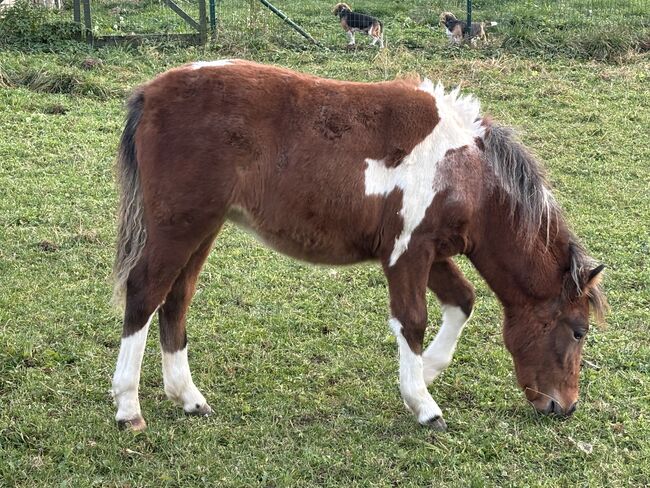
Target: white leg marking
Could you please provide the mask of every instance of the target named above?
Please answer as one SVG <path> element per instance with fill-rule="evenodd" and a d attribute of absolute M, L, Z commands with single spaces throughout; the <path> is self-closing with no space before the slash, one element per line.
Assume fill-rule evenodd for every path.
<path fill-rule="evenodd" d="M 233 60 L 227 60 L 205 61 L 199 61 L 192 63 L 192 69 L 199 69 L 205 67 L 220 67 L 227 66 L 233 64 Z"/>
<path fill-rule="evenodd" d="M 446 369 L 451 362 L 459 338 L 465 325 L 469 318 L 460 307 L 451 305 L 442 305 L 443 315 L 443 319 L 441 327 L 436 336 L 432 342 L 423 353 L 424 381 L 428 385 L 443 371 Z"/>
<path fill-rule="evenodd" d="M 397 167 L 386 167 L 383 160 L 366 159 L 367 167 L 365 173 L 365 194 L 387 196 L 396 188 L 402 189 L 402 206 L 399 213 L 403 221 L 403 225 L 400 235 L 396 237 L 389 263 L 391 267 L 407 249 L 413 232 L 422 221 L 435 195 L 440 189 L 436 183 L 437 166 L 444 158 L 448 151 L 465 146 L 475 147 L 475 137 L 483 137 L 484 131 L 479 120 L 480 103 L 471 96 L 459 97 L 459 88 L 445 95 L 443 86 L 439 84 L 434 88 L 430 80 L 425 79 L 418 89 L 431 94 L 435 99 L 440 120 L 431 133 L 412 150 Z"/>
<path fill-rule="evenodd" d="M 168 398 L 183 406 L 186 412 L 207 414 L 211 412 L 204 397 L 194 384 L 192 379 L 188 361 L 187 346 L 181 350 L 171 353 L 162 351 L 162 360 L 163 376 L 165 392 Z"/>
<path fill-rule="evenodd" d="M 135 333 L 127 337 L 122 338 L 115 372 L 112 383 L 112 395 L 117 406 L 116 421 L 122 421 L 132 420 L 141 417 L 141 412 L 138 395 L 141 365 L 146 344 L 146 340 L 150 324 L 157 310 L 146 321 L 145 326 Z"/>
<path fill-rule="evenodd" d="M 348 39 L 349 40 L 348 45 L 355 45 L 355 37 L 353 32 L 351 31 L 347 31 L 347 35 Z"/>
<path fill-rule="evenodd" d="M 402 325 L 396 318 L 391 318 L 389 324 L 397 339 L 399 351 L 399 369 L 400 391 L 405 404 L 409 410 L 413 412 L 421 424 L 426 424 L 435 418 L 442 417 L 441 410 L 428 391 L 423 376 L 423 365 L 422 356 L 413 353 L 402 333 Z"/>

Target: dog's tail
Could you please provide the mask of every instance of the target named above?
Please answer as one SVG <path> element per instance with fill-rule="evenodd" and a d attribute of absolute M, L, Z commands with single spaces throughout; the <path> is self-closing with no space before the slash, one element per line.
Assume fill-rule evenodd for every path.
<path fill-rule="evenodd" d="M 485 22 L 485 26 L 486 28 L 491 27 L 497 26 L 498 24 L 498 23 L 494 21 L 489 21 L 491 22 Z"/>

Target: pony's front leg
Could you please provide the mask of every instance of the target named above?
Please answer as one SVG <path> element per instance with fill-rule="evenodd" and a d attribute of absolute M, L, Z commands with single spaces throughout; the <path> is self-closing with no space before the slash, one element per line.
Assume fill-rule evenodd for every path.
<path fill-rule="evenodd" d="M 442 310 L 442 324 L 435 338 L 423 353 L 424 371 L 424 378 L 427 385 L 431 384 L 434 379 L 450 365 L 459 337 L 472 312 L 475 296 L 474 289 L 451 259 L 433 263 L 429 273 L 428 286 L 437 296 L 441 304 Z"/>
<path fill-rule="evenodd" d="M 427 282 L 432 252 L 424 250 L 419 251 L 413 246 L 392 265 L 384 261 L 384 270 L 388 280 L 390 296 L 391 317 L 389 324 L 396 337 L 399 350 L 399 378 L 401 395 L 407 408 L 416 415 L 418 422 L 423 425 L 429 425 L 438 430 L 446 429 L 441 410 L 428 391 L 424 378 L 422 351 L 423 338 L 427 322 L 426 297 Z"/>

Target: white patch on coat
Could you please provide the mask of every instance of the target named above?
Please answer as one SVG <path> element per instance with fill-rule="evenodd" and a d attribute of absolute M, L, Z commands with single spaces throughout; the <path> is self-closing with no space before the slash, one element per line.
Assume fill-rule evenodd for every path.
<path fill-rule="evenodd" d="M 428 391 L 423 376 L 423 363 L 422 356 L 414 353 L 408 344 L 402 333 L 402 324 L 394 317 L 389 320 L 389 325 L 396 337 L 399 350 L 399 375 L 400 391 L 405 404 L 409 410 L 413 412 L 421 424 L 426 424 L 435 418 L 442 417 L 441 410 Z"/>
<path fill-rule="evenodd" d="M 347 31 L 346 32 L 348 39 L 348 45 L 355 45 L 355 38 L 353 30 L 352 29 Z"/>
<path fill-rule="evenodd" d="M 138 393 L 141 365 L 144 353 L 149 326 L 157 310 L 155 310 L 141 329 L 133 334 L 122 338 L 115 372 L 113 377 L 111 393 L 117 406 L 116 421 L 122 421 L 132 420 L 141 417 L 141 412 Z"/>
<path fill-rule="evenodd" d="M 204 397 L 193 383 L 189 366 L 187 346 L 181 350 L 171 353 L 162 351 L 162 363 L 164 387 L 167 397 L 171 400 L 183 406 L 186 412 L 195 412 L 206 406 L 206 401 Z"/>
<path fill-rule="evenodd" d="M 446 26 L 445 28 L 445 32 L 447 36 L 450 41 L 454 41 L 455 39 L 453 34 Z"/>
<path fill-rule="evenodd" d="M 463 329 L 469 318 L 460 307 L 456 306 L 442 304 L 442 315 L 443 319 L 440 329 L 432 342 L 423 353 L 423 368 L 424 381 L 428 385 L 443 371 L 448 367 L 452 360 L 456 348 L 457 342 L 461 334 Z"/>
<path fill-rule="evenodd" d="M 471 96 L 459 97 L 459 88 L 445 94 L 444 87 L 440 83 L 434 88 L 430 80 L 425 79 L 418 88 L 430 94 L 435 98 L 438 114 L 440 120 L 429 135 L 425 137 L 397 167 L 386 167 L 384 160 L 366 159 L 367 167 L 365 173 L 365 194 L 386 196 L 398 187 L 403 193 L 401 210 L 399 212 L 403 221 L 402 231 L 396 238 L 388 266 L 394 265 L 399 258 L 407 249 L 413 232 L 421 222 L 436 193 L 440 189 L 434 186 L 438 164 L 443 160 L 448 151 L 465 146 L 474 147 L 476 137 L 483 137 L 484 131 L 479 116 L 481 103 Z"/>
<path fill-rule="evenodd" d="M 226 60 L 206 61 L 201 61 L 193 62 L 191 66 L 194 69 L 198 69 L 206 67 L 221 67 L 230 65 L 234 64 L 233 60 L 225 59 Z"/>

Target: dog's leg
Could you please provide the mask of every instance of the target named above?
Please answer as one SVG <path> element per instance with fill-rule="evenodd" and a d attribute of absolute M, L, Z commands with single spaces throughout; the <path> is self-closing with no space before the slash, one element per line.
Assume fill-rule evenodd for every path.
<path fill-rule="evenodd" d="M 383 33 L 383 29 L 380 24 L 376 24 L 369 32 L 369 34 L 372 38 L 373 39 L 371 43 L 372 46 L 376 45 L 377 42 L 379 42 L 380 49 L 384 47 Z"/>
<path fill-rule="evenodd" d="M 348 46 L 354 46 L 355 44 L 355 38 L 354 33 L 350 30 L 349 29 L 346 33 L 348 38 Z"/>

